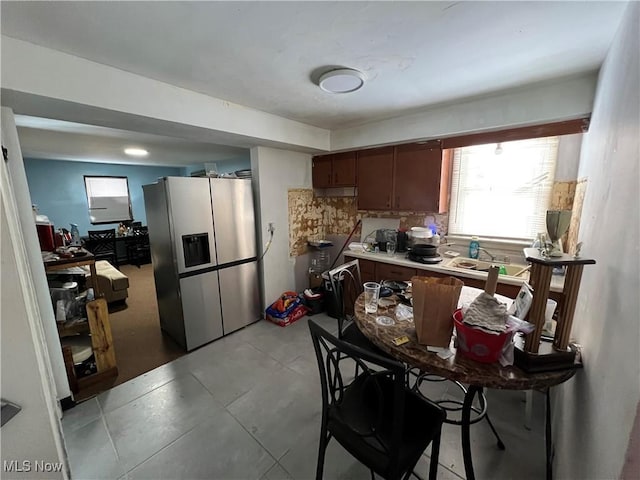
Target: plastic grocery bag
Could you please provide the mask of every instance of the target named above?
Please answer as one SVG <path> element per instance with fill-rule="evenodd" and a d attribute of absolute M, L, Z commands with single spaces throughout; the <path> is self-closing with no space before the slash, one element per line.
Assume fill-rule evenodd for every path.
<path fill-rule="evenodd" d="M 265 314 L 266 319 L 283 327 L 292 324 L 306 314 L 309 310 L 306 306 L 302 304 L 302 300 L 296 292 L 286 291 L 279 298 L 266 309 Z"/>
<path fill-rule="evenodd" d="M 414 320 L 418 342 L 424 345 L 447 348 L 450 343 L 454 325 L 453 320 L 453 313 L 456 309 L 462 288 L 464 284 L 461 280 L 451 277 L 440 278 L 436 277 L 417 277 L 412 278 L 412 285 Z"/>

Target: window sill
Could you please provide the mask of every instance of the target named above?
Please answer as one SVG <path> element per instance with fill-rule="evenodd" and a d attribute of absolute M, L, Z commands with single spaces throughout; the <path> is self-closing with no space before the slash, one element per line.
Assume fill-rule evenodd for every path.
<path fill-rule="evenodd" d="M 531 246 L 532 242 L 523 240 L 510 240 L 487 237 L 478 237 L 479 245 L 495 255 L 505 255 L 510 257 L 512 263 L 525 263 L 523 249 Z M 464 256 L 468 256 L 468 247 L 472 237 L 463 235 L 446 235 L 446 240 L 441 243 L 451 245 L 451 250 L 457 251 Z"/>
<path fill-rule="evenodd" d="M 482 244 L 500 246 L 515 248 L 525 248 L 531 246 L 532 241 L 522 240 L 494 238 L 490 237 L 483 237 L 479 236 L 478 241 Z M 471 241 L 472 236 L 460 235 L 446 235 L 447 242 L 467 243 Z"/>

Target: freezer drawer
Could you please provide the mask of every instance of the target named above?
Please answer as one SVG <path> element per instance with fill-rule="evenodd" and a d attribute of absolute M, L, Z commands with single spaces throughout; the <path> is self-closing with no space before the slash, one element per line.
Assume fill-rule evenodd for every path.
<path fill-rule="evenodd" d="M 223 335 L 218 276 L 217 270 L 180 279 L 180 287 L 187 352 L 216 339 Z"/>
<path fill-rule="evenodd" d="M 251 262 L 219 270 L 221 301 L 225 335 L 256 321 L 261 318 L 260 296 L 258 283 L 257 262 Z"/>

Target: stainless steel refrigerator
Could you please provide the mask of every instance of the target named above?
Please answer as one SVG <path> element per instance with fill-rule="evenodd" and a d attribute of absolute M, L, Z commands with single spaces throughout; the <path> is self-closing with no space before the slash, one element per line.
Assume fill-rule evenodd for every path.
<path fill-rule="evenodd" d="M 256 252 L 256 235 L 251 179 L 196 178 L 190 177 L 164 177 L 154 184 L 143 186 L 146 213 L 161 327 L 163 331 L 188 351 L 221 337 L 260 319 L 261 313 Z"/>

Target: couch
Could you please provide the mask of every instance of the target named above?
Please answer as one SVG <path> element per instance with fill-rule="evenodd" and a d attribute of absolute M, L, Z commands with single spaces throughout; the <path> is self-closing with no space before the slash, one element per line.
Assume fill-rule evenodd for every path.
<path fill-rule="evenodd" d="M 105 297 L 107 303 L 111 303 L 119 301 L 124 301 L 128 296 L 129 278 L 117 269 L 106 260 L 100 260 L 95 262 L 97 277 L 97 283 L 98 289 Z"/>

